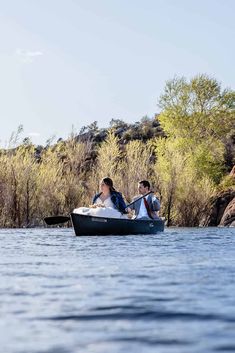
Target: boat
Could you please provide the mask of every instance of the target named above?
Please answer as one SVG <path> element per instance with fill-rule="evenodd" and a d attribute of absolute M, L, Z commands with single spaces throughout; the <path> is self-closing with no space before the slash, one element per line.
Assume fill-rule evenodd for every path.
<path fill-rule="evenodd" d="M 141 220 L 135 219 L 112 218 L 98 217 L 86 215 L 83 215 L 75 213 L 71 213 L 71 218 L 74 229 L 76 236 L 93 235 L 114 235 L 149 234 L 154 234 L 164 231 L 164 220 L 160 218 L 160 219 Z"/>

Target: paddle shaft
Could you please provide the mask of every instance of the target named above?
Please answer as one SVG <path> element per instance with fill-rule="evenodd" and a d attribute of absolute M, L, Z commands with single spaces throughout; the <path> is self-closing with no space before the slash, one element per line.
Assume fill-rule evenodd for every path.
<path fill-rule="evenodd" d="M 129 204 L 126 206 L 126 209 L 138 201 L 142 199 L 148 195 L 152 193 L 153 193 L 153 191 L 149 191 L 149 192 L 144 195 L 143 195 Z"/>

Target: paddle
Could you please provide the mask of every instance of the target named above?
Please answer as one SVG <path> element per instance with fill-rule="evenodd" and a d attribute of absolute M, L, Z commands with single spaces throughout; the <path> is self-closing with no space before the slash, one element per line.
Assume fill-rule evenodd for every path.
<path fill-rule="evenodd" d="M 52 216 L 50 217 L 45 217 L 44 220 L 45 221 L 47 225 L 54 225 L 62 223 L 64 223 L 70 220 L 70 217 L 66 216 Z"/>
<path fill-rule="evenodd" d="M 53 216 L 49 217 L 45 217 L 44 220 L 47 225 L 54 225 L 62 223 L 64 223 L 70 220 L 70 217 L 68 216 Z M 151 193 L 153 193 L 153 191 L 149 191 L 149 192 L 135 200 L 126 206 L 126 209 L 133 204 L 143 198 Z"/>
<path fill-rule="evenodd" d="M 144 195 L 143 195 L 132 202 L 126 206 L 126 209 L 130 206 L 132 205 L 143 198 L 152 193 L 153 193 L 153 191 L 149 191 L 149 192 Z"/>

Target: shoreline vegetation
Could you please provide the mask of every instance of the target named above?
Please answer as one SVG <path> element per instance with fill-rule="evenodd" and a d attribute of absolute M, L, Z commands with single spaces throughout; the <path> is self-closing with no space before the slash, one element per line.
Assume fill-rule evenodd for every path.
<path fill-rule="evenodd" d="M 152 118 L 145 116 L 138 122 L 129 125 L 120 119 L 112 119 L 108 128 L 100 129 L 96 122 L 82 128 L 78 134 L 72 132 L 67 140 L 60 139 L 55 143 L 50 142 L 45 146 L 34 146 L 28 137 L 20 141 L 22 126 L 12 136 L 8 149 L 0 149 L 0 227 L 33 227 L 43 225 L 43 218 L 52 215 L 68 214 L 75 208 L 90 204 L 92 197 L 98 189 L 99 181 L 103 176 L 110 176 L 119 190 L 123 193 L 128 203 L 137 192 L 137 181 L 148 178 L 161 201 L 161 216 L 166 217 L 168 225 L 185 226 L 231 225 L 235 220 L 235 209 L 234 205 L 235 189 L 235 90 L 223 89 L 218 81 L 202 73 L 189 80 L 177 77 L 166 82 L 164 90 L 158 101 L 159 113 Z M 230 224 L 225 214 L 228 207 L 231 218 Z M 218 201 L 219 197 L 221 202 L 219 207 Z"/>

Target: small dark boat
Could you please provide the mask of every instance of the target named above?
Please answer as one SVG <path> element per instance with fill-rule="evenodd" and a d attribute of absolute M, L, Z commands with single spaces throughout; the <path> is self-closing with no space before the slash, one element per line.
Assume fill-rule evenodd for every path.
<path fill-rule="evenodd" d="M 93 216 L 83 215 L 72 213 L 71 216 L 72 222 L 75 232 L 76 236 L 91 235 L 117 235 L 140 234 L 154 234 L 164 231 L 164 220 L 160 219 L 152 220 L 143 220 L 121 219 L 113 218 L 97 217 Z"/>

